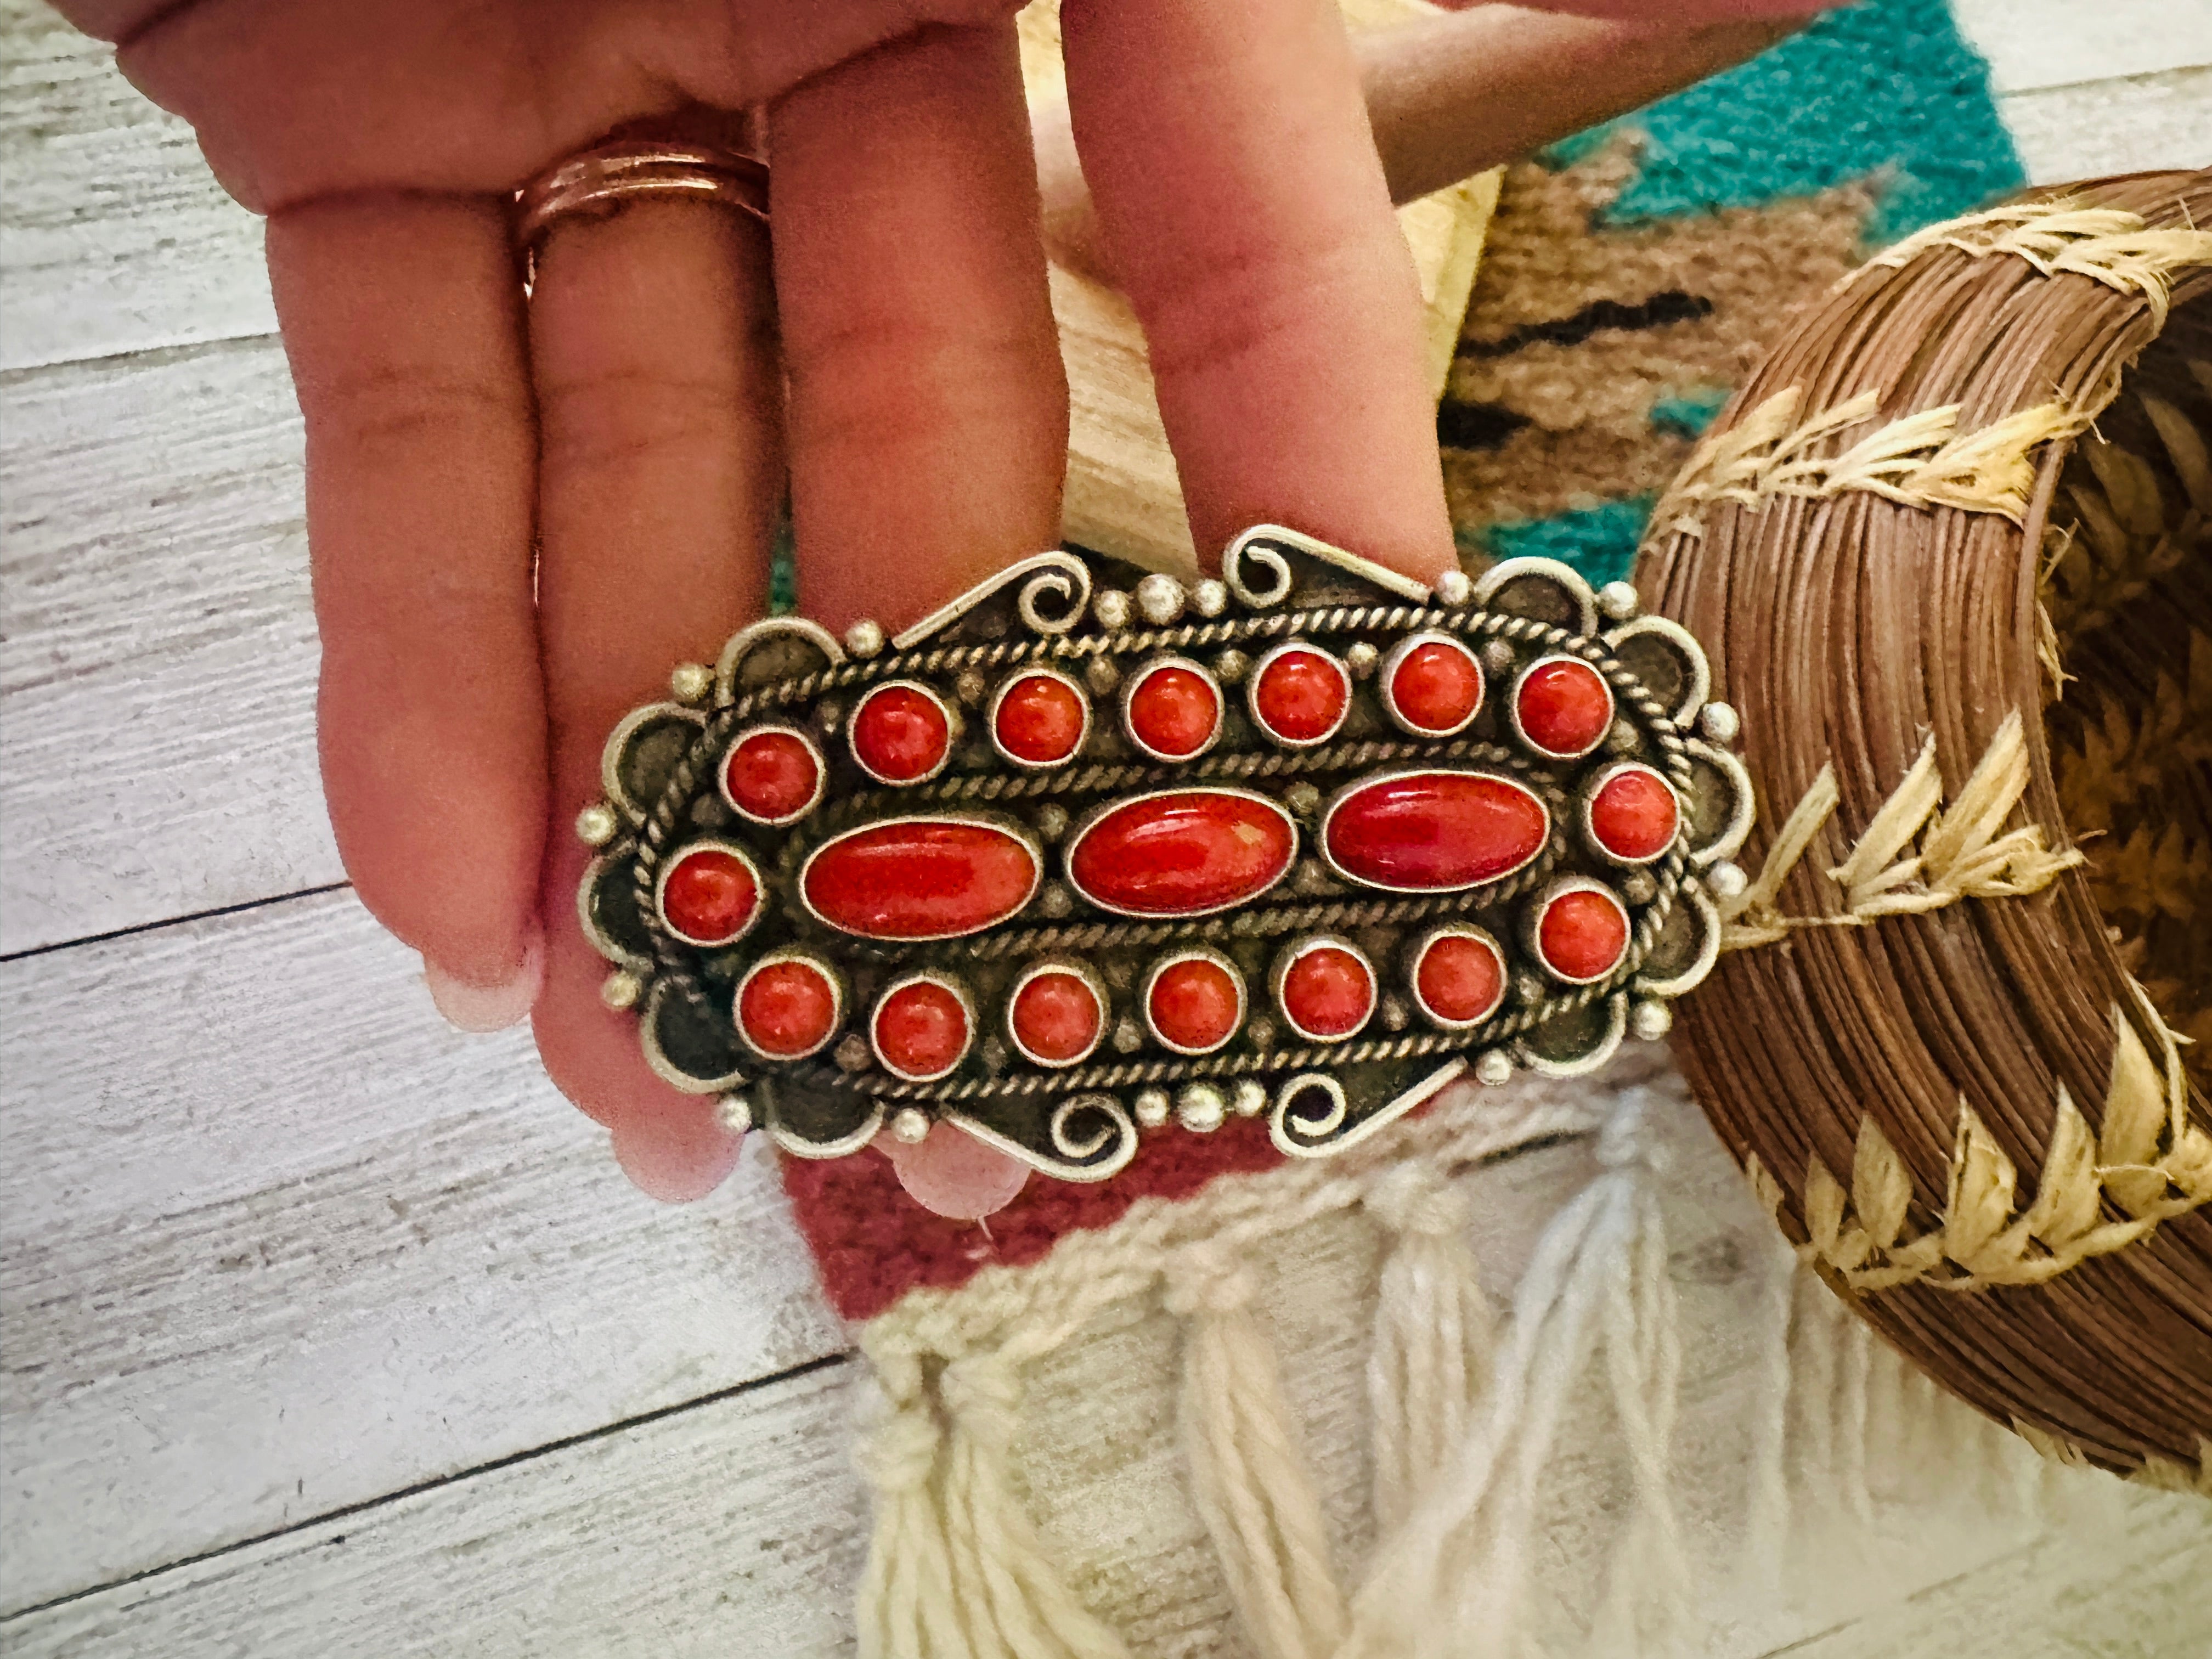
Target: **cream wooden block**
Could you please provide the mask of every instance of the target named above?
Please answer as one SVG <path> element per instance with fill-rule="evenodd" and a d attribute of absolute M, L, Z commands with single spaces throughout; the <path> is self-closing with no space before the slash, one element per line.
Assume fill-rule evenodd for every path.
<path fill-rule="evenodd" d="M 1161 423 L 1141 331 L 1127 301 L 1109 287 L 1056 264 L 1049 275 L 1071 395 L 1071 434 L 1062 532 L 1071 542 L 1147 566 L 1188 573 L 1197 568 L 1174 461 Z M 1442 396 L 1498 190 L 1499 173 L 1492 171 L 1405 205 L 1398 216 L 1413 255 L 1425 309 L 1429 380 L 1434 396 Z M 1038 0 L 1020 15 L 1024 69 L 1033 103 L 1065 98 L 1059 49 L 1057 0 Z M 1387 27 L 1437 14 L 1437 8 L 1414 0 L 1343 0 L 1343 13 L 1353 30 Z"/>

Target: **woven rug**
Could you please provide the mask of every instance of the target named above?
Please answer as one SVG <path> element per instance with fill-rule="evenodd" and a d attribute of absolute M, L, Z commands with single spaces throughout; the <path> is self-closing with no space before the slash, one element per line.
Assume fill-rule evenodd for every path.
<path fill-rule="evenodd" d="M 1518 1652 L 1523 1630 L 1625 1654 L 1646 1627 L 1748 1620 L 1784 1595 L 1786 1514 L 1840 1501 L 1873 1532 L 1879 1504 L 1950 1468 L 1946 1453 L 1868 1426 L 1920 1390 L 1925 1419 L 2002 1462 L 1990 1430 L 1904 1374 L 1823 1296 L 1809 1298 L 1659 1051 L 1644 1048 L 1602 1079 L 1456 1092 L 1338 1161 L 1285 1164 L 1259 1120 L 1232 1120 L 1211 1134 L 1156 1131 L 1122 1174 L 1094 1187 L 1038 1180 L 984 1226 L 928 1215 L 907 1199 L 882 1157 L 783 1162 L 785 1186 L 833 1302 L 857 1329 L 882 1388 L 862 1459 L 875 1491 L 875 1540 L 860 1593 L 863 1654 L 1070 1656 L 1252 1654 L 1261 1659 Z M 1438 425 L 1454 513 L 1468 562 L 1534 552 L 1566 559 L 1597 581 L 1626 573 L 1651 502 L 1790 310 L 1887 241 L 2021 185 L 1986 78 L 1939 0 L 1869 0 L 1726 76 L 1509 170 Z M 1498 1455 L 1514 1470 L 1498 1547 L 1477 1563 L 1482 1618 L 1357 1645 L 1377 1612 L 1372 1565 L 1429 1464 L 1481 1419 L 1498 1354 L 1553 1372 L 1533 1424 L 1516 1420 Z M 1590 1303 L 1627 1310 L 1609 1337 L 1601 1316 L 1540 1340 L 1510 1304 L 1529 1258 L 1570 1285 L 1583 1259 L 1547 1218 L 1615 1217 L 1637 1273 Z M 1581 1459 L 1577 1506 L 1555 1514 L 1542 1497 L 1559 1458 Z M 1802 1344 L 1816 1348 L 1811 1403 L 1787 1386 Z M 1404 1398 L 1406 1378 L 1443 1375 L 1444 1403 Z M 1643 1447 L 1675 1438 L 1671 1461 L 1621 1454 L 1623 1428 Z M 1407 1583 L 1407 1606 L 1462 1592 Z M 1511 1529 L 1545 1540 L 1526 1560 Z"/>

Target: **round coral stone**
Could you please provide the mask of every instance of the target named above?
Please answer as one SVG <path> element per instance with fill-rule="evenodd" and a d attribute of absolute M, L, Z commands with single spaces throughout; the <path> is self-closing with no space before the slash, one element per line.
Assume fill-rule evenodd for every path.
<path fill-rule="evenodd" d="M 1515 709 L 1521 732 L 1530 744 L 1550 757 L 1571 759 L 1588 752 L 1604 737 L 1613 718 L 1613 697 L 1603 678 L 1589 665 L 1572 659 L 1555 658 L 1534 664 L 1523 676 L 1516 691 Z"/>
<path fill-rule="evenodd" d="M 1255 719 L 1269 734 L 1288 744 L 1304 744 L 1324 741 L 1341 726 L 1350 703 L 1349 674 L 1334 656 L 1316 649 L 1296 646 L 1279 651 L 1268 658 L 1253 679 L 1249 702 Z"/>
<path fill-rule="evenodd" d="M 1471 653 L 1457 641 L 1441 638 L 1419 641 L 1400 655 L 1385 689 L 1393 711 L 1402 723 L 1422 734 L 1446 735 L 1461 729 L 1480 708 L 1484 687 L 1481 669 Z"/>
<path fill-rule="evenodd" d="M 1066 761 L 1075 754 L 1083 739 L 1087 714 L 1085 695 L 1066 679 L 1055 674 L 1031 672 L 1015 679 L 999 698 L 993 718 L 994 736 L 1000 748 L 1016 761 L 1032 765 L 1052 765 Z"/>
<path fill-rule="evenodd" d="M 1503 1003 L 1506 980 L 1501 951 L 1492 941 L 1470 933 L 1441 933 L 1424 946 L 1414 969 L 1414 990 L 1422 1007 L 1437 1019 L 1451 1024 L 1469 1024 L 1487 1018 Z"/>
<path fill-rule="evenodd" d="M 1222 716 L 1222 698 L 1218 686 L 1210 676 L 1195 667 L 1170 663 L 1146 671 L 1132 688 L 1127 705 L 1127 720 L 1131 735 L 1143 748 L 1168 759 L 1187 759 L 1206 750 L 1218 732 Z"/>
<path fill-rule="evenodd" d="M 770 825 L 788 822 L 804 812 L 815 800 L 822 781 L 822 762 L 811 744 L 798 733 L 785 729 L 765 729 L 742 737 L 725 757 L 722 777 L 724 794 L 740 812 Z"/>
<path fill-rule="evenodd" d="M 967 1051 L 971 1037 L 967 1008 L 951 988 L 933 981 L 912 981 L 891 991 L 878 1006 L 872 1024 L 873 1045 L 879 1058 L 894 1072 L 918 1081 L 942 1077 L 956 1066 Z"/>
<path fill-rule="evenodd" d="M 737 1000 L 737 1023 L 744 1039 L 760 1053 L 775 1059 L 799 1059 L 820 1048 L 835 1031 L 837 1012 L 837 991 L 827 971 L 815 963 L 795 958 L 769 962 L 752 971 L 744 981 Z"/>
<path fill-rule="evenodd" d="M 1592 799 L 1589 812 L 1590 832 L 1604 851 L 1626 862 L 1644 862 L 1659 856 L 1674 842 L 1680 823 L 1680 805 L 1674 791 L 1664 777 L 1647 765 L 1624 766 L 1607 778 Z"/>
<path fill-rule="evenodd" d="M 872 775 L 896 785 L 927 779 L 941 766 L 950 749 L 951 720 L 945 704 L 934 694 L 918 685 L 893 684 L 878 687 L 864 698 L 852 718 L 851 741 L 854 756 Z"/>
<path fill-rule="evenodd" d="M 1601 978 L 1620 962 L 1627 948 L 1630 925 L 1624 905 L 1610 892 L 1593 887 L 1571 889 L 1553 897 L 1546 905 L 1537 928 L 1538 951 L 1547 967 L 1560 979 L 1582 984 Z"/>
<path fill-rule="evenodd" d="M 1009 1026 L 1017 1045 L 1030 1057 L 1046 1064 L 1066 1065 L 1082 1059 L 1095 1048 L 1102 1034 L 1104 1012 L 1095 988 L 1080 975 L 1068 969 L 1046 969 L 1031 975 L 1016 994 L 1009 1011 Z"/>
<path fill-rule="evenodd" d="M 726 944 L 739 937 L 752 922 L 759 904 L 758 877 L 748 861 L 731 850 L 717 847 L 701 847 L 680 854 L 665 874 L 659 890 L 662 921 L 677 936 L 693 945 L 711 946 Z"/>
<path fill-rule="evenodd" d="M 1232 970 L 1210 957 L 1188 957 L 1169 963 L 1152 978 L 1147 995 L 1146 1013 L 1155 1032 L 1170 1047 L 1189 1053 L 1206 1053 L 1224 1044 L 1237 1030 L 1241 1012 L 1241 984 Z"/>
<path fill-rule="evenodd" d="M 1372 970 L 1360 956 L 1345 946 L 1324 943 L 1304 949 L 1289 963 L 1281 978 L 1279 994 L 1283 1012 L 1293 1026 L 1310 1037 L 1333 1041 L 1350 1036 L 1365 1024 L 1375 1007 L 1376 991 Z"/>

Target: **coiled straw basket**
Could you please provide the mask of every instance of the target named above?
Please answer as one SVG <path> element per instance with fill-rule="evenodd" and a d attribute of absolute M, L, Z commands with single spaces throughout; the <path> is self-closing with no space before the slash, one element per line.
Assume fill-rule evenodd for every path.
<path fill-rule="evenodd" d="M 1804 313 L 1723 415 L 1658 509 L 1638 578 L 1648 599 L 1709 644 L 1718 695 L 1741 708 L 1761 810 L 1741 890 L 1717 872 L 1730 948 L 1679 1024 L 1679 1057 L 1712 1118 L 1806 1261 L 1899 1347 L 1953 1391 L 2053 1454 L 2212 1492 L 2212 172 L 2100 180 L 1930 229 L 1877 258 Z"/>

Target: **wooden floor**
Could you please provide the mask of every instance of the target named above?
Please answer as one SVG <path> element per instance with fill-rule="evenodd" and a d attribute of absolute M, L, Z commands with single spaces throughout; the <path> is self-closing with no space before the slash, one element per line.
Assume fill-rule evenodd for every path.
<path fill-rule="evenodd" d="M 846 1652 L 862 1507 L 845 1448 L 859 1369 L 817 1293 L 769 1170 L 750 1157 L 724 1192 L 684 1212 L 656 1208 L 612 1176 L 599 1134 L 538 1078 L 526 1037 L 460 1038 L 433 1017 L 410 954 L 378 933 L 348 892 L 318 797 L 311 720 L 315 664 L 301 520 L 300 439 L 252 222 L 214 191 L 180 125 L 139 102 L 103 58 L 29 0 L 0 0 L 0 510 L 6 517 L 0 667 L 0 990 L 8 1057 L 0 1088 L 0 1363 L 5 1365 L 0 1650 L 16 1655 L 830 1654 Z M 2092 1545 L 2060 1534 L 1789 1644 L 1804 1655 L 2177 1656 L 2212 1651 L 2212 1613 L 2185 1587 L 2212 1583 L 2212 1526 L 2154 1505 Z M 2197 0 L 1966 0 L 1961 15 L 1995 64 L 2007 117 L 2038 179 L 2212 160 L 2212 6 Z"/>

